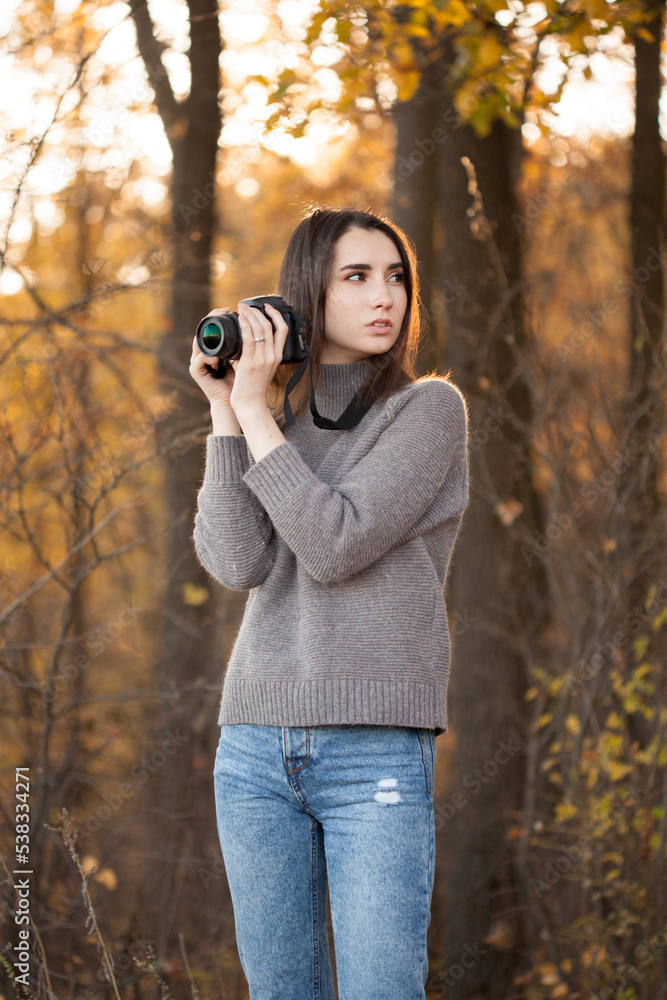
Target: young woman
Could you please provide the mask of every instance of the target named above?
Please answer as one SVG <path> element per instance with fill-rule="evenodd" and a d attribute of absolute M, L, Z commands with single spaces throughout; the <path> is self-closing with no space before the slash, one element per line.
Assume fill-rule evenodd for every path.
<path fill-rule="evenodd" d="M 210 574 L 230 589 L 251 591 L 224 678 L 214 779 L 219 836 L 234 910 L 237 944 L 252 1000 L 335 1000 L 326 924 L 328 891 L 332 918 L 339 1000 L 423 1000 L 428 972 L 427 939 L 435 866 L 434 792 L 435 737 L 446 731 L 450 644 L 443 595 L 450 559 L 468 500 L 467 411 L 463 396 L 446 375 L 418 378 L 413 368 L 421 327 L 415 251 L 406 234 L 390 221 L 366 211 L 319 209 L 306 216 L 292 234 L 280 269 L 279 292 L 306 322 L 318 413 L 335 422 L 357 392 L 371 406 L 350 429 L 317 427 L 309 409 L 309 378 L 301 379 L 292 423 L 281 408 L 285 385 L 299 365 L 280 365 L 288 328 L 278 310 L 266 307 L 276 330 L 259 309 L 239 307 L 243 354 L 222 380 L 211 377 L 195 342 L 189 371 L 211 402 L 212 427 L 194 534 L 197 554 Z"/>

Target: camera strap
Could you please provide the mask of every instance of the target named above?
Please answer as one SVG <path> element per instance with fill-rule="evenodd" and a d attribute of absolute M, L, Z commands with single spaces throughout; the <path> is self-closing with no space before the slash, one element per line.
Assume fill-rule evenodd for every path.
<path fill-rule="evenodd" d="M 315 425 L 323 429 L 338 429 L 347 430 L 357 425 L 373 404 L 371 402 L 362 406 L 358 399 L 360 391 L 359 389 L 349 404 L 336 421 L 320 415 L 316 407 L 313 384 L 313 367 L 312 356 L 309 348 L 306 343 L 304 346 L 307 356 L 301 363 L 299 367 L 286 384 L 284 410 L 287 425 L 294 425 L 295 421 L 288 397 L 290 393 L 296 386 L 305 372 L 307 364 L 310 369 L 310 408 Z"/>

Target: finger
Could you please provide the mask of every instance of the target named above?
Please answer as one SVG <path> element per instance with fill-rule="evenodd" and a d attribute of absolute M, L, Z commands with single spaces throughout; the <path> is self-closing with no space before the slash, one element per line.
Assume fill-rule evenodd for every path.
<path fill-rule="evenodd" d="M 206 364 L 210 364 L 212 368 L 217 368 L 219 364 L 219 358 L 204 355 L 200 350 L 194 355 L 190 366 L 193 376 L 201 378 L 211 375 L 206 369 Z"/>
<path fill-rule="evenodd" d="M 273 323 L 276 329 L 276 338 L 282 336 L 286 337 L 288 330 L 288 326 L 282 313 L 269 303 L 266 303 L 266 309 L 271 311 Z"/>
<path fill-rule="evenodd" d="M 200 349 L 198 344 L 196 334 L 193 340 L 193 342 L 190 362 L 193 364 L 198 355 L 202 356 L 203 354 Z"/>
<path fill-rule="evenodd" d="M 244 342 L 244 350 L 248 349 L 250 358 L 261 356 L 257 353 L 261 347 L 263 353 L 263 344 L 268 341 L 268 336 L 262 324 L 260 316 L 257 309 L 241 305 L 239 307 L 239 320 L 242 336 Z M 258 337 L 263 337 L 265 341 L 257 341 Z M 247 343 L 248 348 L 245 347 Z"/>
<path fill-rule="evenodd" d="M 273 315 L 263 313 L 255 308 L 249 311 L 256 314 L 258 322 L 261 327 L 261 335 L 264 336 L 266 343 L 274 348 L 276 344 L 280 342 L 281 333 L 287 333 L 287 327 L 281 313 L 267 302 L 265 308 L 272 311 Z"/>

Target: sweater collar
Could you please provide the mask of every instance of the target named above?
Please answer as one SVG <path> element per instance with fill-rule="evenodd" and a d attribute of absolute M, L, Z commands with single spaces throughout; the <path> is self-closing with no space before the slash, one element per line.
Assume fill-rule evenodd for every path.
<path fill-rule="evenodd" d="M 348 405 L 356 392 L 361 386 L 374 367 L 373 358 L 367 358 L 355 362 L 326 364 L 321 364 L 319 370 L 319 381 L 315 391 L 315 399 L 318 411 L 324 416 L 330 419 L 337 419 Z"/>

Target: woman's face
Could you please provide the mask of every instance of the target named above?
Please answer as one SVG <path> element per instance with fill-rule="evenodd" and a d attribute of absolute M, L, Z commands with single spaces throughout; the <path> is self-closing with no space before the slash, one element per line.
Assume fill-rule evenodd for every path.
<path fill-rule="evenodd" d="M 407 307 L 407 293 L 403 266 L 396 245 L 383 231 L 351 228 L 337 240 L 325 309 L 325 338 L 320 363 L 327 364 L 353 362 L 386 352 L 398 339 Z M 381 320 L 387 321 L 383 327 L 372 324 Z"/>

